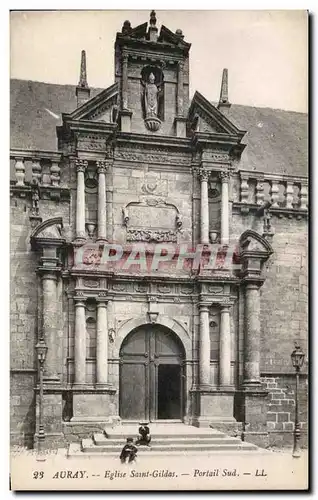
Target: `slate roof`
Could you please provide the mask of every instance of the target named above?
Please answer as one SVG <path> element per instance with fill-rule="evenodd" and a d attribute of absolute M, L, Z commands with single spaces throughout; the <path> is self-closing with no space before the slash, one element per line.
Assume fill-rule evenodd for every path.
<path fill-rule="evenodd" d="M 307 141 L 308 127 L 308 116 L 304 113 L 266 108 L 262 108 L 240 105 L 232 105 L 228 116 L 238 128 L 248 131 L 242 141 L 248 145 L 243 152 L 240 167 L 244 169 L 304 176 L 308 175 L 308 145 Z M 11 97 L 10 101 L 11 109 L 11 148 L 53 151 L 57 149 L 56 126 L 62 124 L 61 113 L 71 113 L 76 107 L 75 85 L 61 85 L 31 81 L 11 79 Z M 91 89 L 92 98 L 103 89 Z"/>

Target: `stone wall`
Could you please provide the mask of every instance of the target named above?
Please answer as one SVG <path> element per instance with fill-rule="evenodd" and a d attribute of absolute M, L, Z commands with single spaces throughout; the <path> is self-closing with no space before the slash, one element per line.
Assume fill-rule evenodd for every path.
<path fill-rule="evenodd" d="M 295 340 L 299 341 L 302 348 L 307 355 L 308 351 L 307 341 L 308 333 L 308 270 L 307 266 L 308 252 L 307 221 L 276 217 L 271 220 L 274 232 L 272 244 L 274 252 L 270 259 L 265 282 L 261 289 L 261 348 L 262 352 L 261 361 L 261 370 L 273 372 L 285 372 L 291 369 L 290 355 L 293 349 Z"/>
<path fill-rule="evenodd" d="M 10 383 L 10 430 L 11 444 L 15 444 L 21 446 L 30 448 L 33 447 L 33 442 L 35 430 L 35 417 L 36 409 L 34 389 L 36 382 L 36 372 L 31 370 L 15 370 L 11 372 Z"/>
<path fill-rule="evenodd" d="M 293 442 L 293 435 L 295 415 L 295 374 L 286 374 L 277 376 L 265 376 L 261 378 L 265 388 L 268 390 L 267 409 L 267 427 L 269 434 L 269 444 L 272 446 L 291 446 Z M 307 400 L 308 394 L 308 382 L 307 377 L 301 375 L 299 387 L 299 418 L 301 433 L 301 446 L 308 446 L 307 436 L 308 424 L 308 404 Z"/>
<path fill-rule="evenodd" d="M 10 344 L 11 402 L 10 406 L 11 418 L 10 422 L 12 442 L 24 446 L 31 446 L 33 442 L 33 435 L 35 431 L 35 418 L 36 408 L 34 390 L 36 383 L 36 375 L 37 365 L 35 349 L 38 333 L 38 315 L 41 308 L 41 282 L 36 273 L 39 257 L 36 252 L 31 251 L 30 236 L 33 230 L 29 219 L 31 207 L 31 201 L 26 198 L 13 197 L 11 201 L 10 248 L 11 253 L 10 260 Z M 62 216 L 64 221 L 68 224 L 68 203 L 54 201 L 40 200 L 40 214 L 44 220 L 53 217 Z"/>

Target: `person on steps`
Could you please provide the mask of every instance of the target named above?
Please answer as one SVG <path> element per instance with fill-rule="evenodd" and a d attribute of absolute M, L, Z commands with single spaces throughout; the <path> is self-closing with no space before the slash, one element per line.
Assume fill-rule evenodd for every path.
<path fill-rule="evenodd" d="M 139 434 L 138 438 L 136 442 L 137 445 L 141 445 L 150 446 L 151 439 L 150 430 L 148 424 L 148 422 L 141 422 L 140 425 L 139 430 Z"/>
<path fill-rule="evenodd" d="M 131 463 L 135 461 L 136 459 L 137 451 L 138 451 L 136 446 L 134 445 L 133 438 L 129 437 L 126 439 L 126 443 L 122 449 L 120 456 L 121 463 Z"/>

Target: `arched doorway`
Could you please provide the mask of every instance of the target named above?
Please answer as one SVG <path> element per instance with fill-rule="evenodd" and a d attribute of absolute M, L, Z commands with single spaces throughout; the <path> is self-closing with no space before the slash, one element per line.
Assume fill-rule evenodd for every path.
<path fill-rule="evenodd" d="M 148 324 L 137 328 L 128 335 L 123 342 L 120 351 L 120 417 L 125 420 L 161 420 L 182 419 L 184 403 L 183 389 L 185 351 L 179 338 L 170 330 L 164 326 Z"/>

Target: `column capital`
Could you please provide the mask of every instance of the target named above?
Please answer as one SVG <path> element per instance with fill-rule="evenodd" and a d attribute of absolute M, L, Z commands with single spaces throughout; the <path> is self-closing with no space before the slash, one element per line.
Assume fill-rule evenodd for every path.
<path fill-rule="evenodd" d="M 74 296 L 73 299 L 74 299 L 75 307 L 86 307 L 86 298 L 82 296 Z"/>
<path fill-rule="evenodd" d="M 122 61 L 126 63 L 128 62 L 128 52 L 124 50 L 123 49 L 122 56 Z"/>
<path fill-rule="evenodd" d="M 221 182 L 224 183 L 228 183 L 229 181 L 230 176 L 230 172 L 228 171 L 221 171 L 219 175 L 220 175 Z"/>
<path fill-rule="evenodd" d="M 99 160 L 101 161 L 96 161 L 97 173 L 100 174 L 106 174 L 107 171 L 110 163 L 105 160 Z"/>
<path fill-rule="evenodd" d="M 209 312 L 210 304 L 202 302 L 200 303 L 199 304 L 199 309 L 201 313 L 201 311 L 204 312 Z"/>
<path fill-rule="evenodd" d="M 202 166 L 199 170 L 198 174 L 201 181 L 202 182 L 207 182 L 209 178 L 210 174 L 210 173 L 206 168 L 202 168 Z"/>
<path fill-rule="evenodd" d="M 97 308 L 99 308 L 103 307 L 107 308 L 108 303 L 108 299 L 106 298 L 97 298 L 96 301 L 97 304 Z"/>
<path fill-rule="evenodd" d="M 41 276 L 42 281 L 47 280 L 57 281 L 59 272 L 60 270 L 59 268 L 53 269 L 46 269 L 42 267 L 40 267 L 39 266 L 38 271 Z"/>
<path fill-rule="evenodd" d="M 75 164 L 77 172 L 85 172 L 86 168 L 87 168 L 88 164 L 87 160 L 80 159 L 76 159 L 75 162 Z"/>
<path fill-rule="evenodd" d="M 178 63 L 178 68 L 181 72 L 183 70 L 184 66 L 184 62 L 182 61 L 178 61 L 177 65 Z"/>
<path fill-rule="evenodd" d="M 231 303 L 221 303 L 220 306 L 220 311 L 221 315 L 223 313 L 229 313 L 230 311 L 230 309 L 233 304 Z"/>
<path fill-rule="evenodd" d="M 264 281 L 264 279 L 262 280 L 258 280 L 244 281 L 245 286 L 246 290 L 259 290 L 262 285 Z"/>

